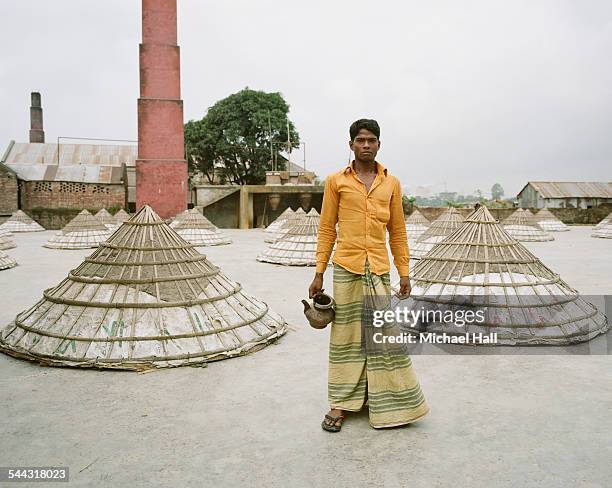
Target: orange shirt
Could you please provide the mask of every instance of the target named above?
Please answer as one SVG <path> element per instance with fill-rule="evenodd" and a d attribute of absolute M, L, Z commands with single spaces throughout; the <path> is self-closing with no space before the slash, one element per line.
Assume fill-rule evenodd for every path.
<path fill-rule="evenodd" d="M 332 261 L 353 273 L 364 274 L 365 261 L 367 257 L 372 272 L 379 275 L 390 271 L 390 267 L 386 243 L 386 231 L 389 230 L 389 246 L 394 258 L 394 263 L 400 276 L 409 276 L 409 255 L 400 184 L 397 178 L 388 174 L 387 169 L 377 162 L 377 174 L 368 193 L 356 173 L 352 163 L 343 170 L 333 174 L 326 178 L 318 237 L 316 257 L 316 272 L 324 273 L 337 238 L 337 245 Z M 338 233 L 335 232 L 338 223 Z"/>

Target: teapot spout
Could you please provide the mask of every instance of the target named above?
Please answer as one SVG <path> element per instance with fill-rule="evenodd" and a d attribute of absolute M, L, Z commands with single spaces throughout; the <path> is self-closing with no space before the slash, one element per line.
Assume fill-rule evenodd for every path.
<path fill-rule="evenodd" d="M 303 304 L 304 308 L 304 312 L 306 312 L 311 309 L 311 307 L 309 303 L 306 300 L 302 299 L 301 302 Z"/>

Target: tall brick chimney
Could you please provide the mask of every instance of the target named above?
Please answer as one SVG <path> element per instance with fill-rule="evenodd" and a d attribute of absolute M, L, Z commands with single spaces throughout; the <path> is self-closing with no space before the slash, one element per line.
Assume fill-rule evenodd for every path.
<path fill-rule="evenodd" d="M 142 41 L 139 54 L 140 76 L 140 97 L 138 101 L 138 158 L 136 162 L 136 205 L 138 210 L 145 204 L 151 205 L 162 218 L 172 217 L 187 208 L 187 166 L 184 155 L 183 108 L 180 92 L 180 52 L 177 43 L 177 0 L 142 0 Z"/>
<path fill-rule="evenodd" d="M 39 92 L 31 92 L 30 122 L 31 126 L 29 133 L 29 139 L 30 143 L 45 143 L 45 137 L 43 127 L 43 112 L 41 104 L 41 96 Z"/>

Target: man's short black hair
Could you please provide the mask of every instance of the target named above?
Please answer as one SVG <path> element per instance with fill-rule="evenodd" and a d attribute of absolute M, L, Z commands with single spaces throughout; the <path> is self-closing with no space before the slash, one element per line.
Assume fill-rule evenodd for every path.
<path fill-rule="evenodd" d="M 359 119 L 351 124 L 349 131 L 351 141 L 354 140 L 357 135 L 361 129 L 365 129 L 375 134 L 378 139 L 380 138 L 380 129 L 379 125 L 377 121 L 372 119 Z"/>

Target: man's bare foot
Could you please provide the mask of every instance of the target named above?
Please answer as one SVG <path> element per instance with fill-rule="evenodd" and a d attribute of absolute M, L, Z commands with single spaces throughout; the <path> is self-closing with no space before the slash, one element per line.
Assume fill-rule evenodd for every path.
<path fill-rule="evenodd" d="M 325 417 L 322 423 L 322 428 L 327 431 L 332 432 L 340 432 L 343 422 L 345 418 L 343 410 L 337 409 L 331 409 Z"/>

